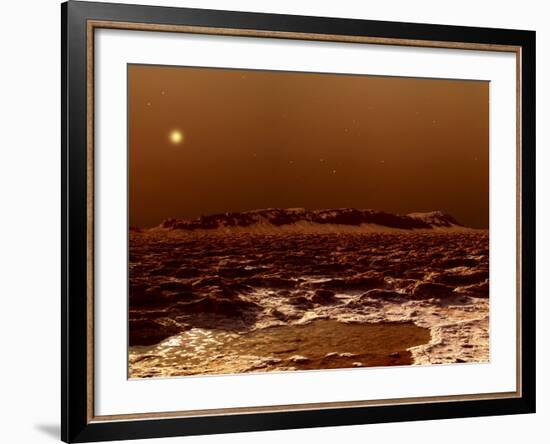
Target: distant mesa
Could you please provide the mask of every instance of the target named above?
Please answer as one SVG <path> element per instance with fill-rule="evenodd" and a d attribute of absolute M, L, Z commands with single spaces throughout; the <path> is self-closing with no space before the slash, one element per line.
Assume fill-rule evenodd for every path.
<path fill-rule="evenodd" d="M 165 220 L 157 229 L 194 231 L 199 230 L 212 230 L 254 232 L 275 232 L 279 231 L 290 232 L 335 232 L 342 231 L 349 232 L 411 230 L 438 230 L 442 231 L 457 230 L 469 230 L 451 216 L 440 211 L 424 213 L 413 213 L 406 215 L 399 215 L 368 209 L 341 208 L 336 209 L 309 210 L 301 208 L 290 208 L 286 209 L 270 208 L 241 212 L 231 212 L 209 215 L 190 220 L 172 219 Z"/>

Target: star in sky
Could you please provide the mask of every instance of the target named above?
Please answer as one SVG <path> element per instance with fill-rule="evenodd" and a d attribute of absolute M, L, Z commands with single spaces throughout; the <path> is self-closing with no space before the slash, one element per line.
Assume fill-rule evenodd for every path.
<path fill-rule="evenodd" d="M 178 145 L 183 142 L 184 138 L 184 136 L 183 132 L 177 129 L 175 129 L 169 132 L 169 139 L 172 144 L 174 145 Z"/>

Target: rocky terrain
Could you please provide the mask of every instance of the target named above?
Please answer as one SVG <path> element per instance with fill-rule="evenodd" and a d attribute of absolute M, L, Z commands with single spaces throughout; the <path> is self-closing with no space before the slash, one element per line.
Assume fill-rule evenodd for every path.
<path fill-rule="evenodd" d="M 264 209 L 238 213 L 224 213 L 205 216 L 192 220 L 186 220 L 168 219 L 161 224 L 160 228 L 193 231 L 201 230 L 232 229 L 244 228 L 248 231 L 260 228 L 278 230 L 296 227 L 308 227 L 319 230 L 328 226 L 336 226 L 340 229 L 351 227 L 398 229 L 426 229 L 462 227 L 452 216 L 438 211 L 429 213 L 414 213 L 407 215 L 399 215 L 367 209 L 358 209 L 350 208 L 315 210 L 308 210 L 301 208 L 293 208 L 291 209 Z"/>
<path fill-rule="evenodd" d="M 488 231 L 465 228 L 450 216 L 437 212 L 402 216 L 368 210 L 343 209 L 310 211 L 301 209 L 269 209 L 242 213 L 226 213 L 189 221 L 167 220 L 158 228 L 131 230 L 129 264 L 129 377 L 144 377 L 339 368 L 391 365 L 485 362 L 489 360 L 489 298 Z"/>

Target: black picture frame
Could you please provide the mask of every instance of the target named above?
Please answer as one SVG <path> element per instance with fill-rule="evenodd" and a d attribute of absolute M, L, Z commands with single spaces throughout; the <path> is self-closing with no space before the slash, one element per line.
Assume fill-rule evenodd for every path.
<path fill-rule="evenodd" d="M 535 412 L 535 95 L 535 31 L 513 30 L 299 16 L 69 1 L 61 5 L 62 139 L 61 181 L 62 203 L 62 310 L 61 439 L 66 442 L 83 442 L 314 427 L 531 413 Z M 107 421 L 97 421 L 89 416 L 89 375 L 91 370 L 88 358 L 91 316 L 87 300 L 89 248 L 87 227 L 89 214 L 87 171 L 88 118 L 87 97 L 87 24 L 90 20 L 251 30 L 341 36 L 349 36 L 426 41 L 472 43 L 490 45 L 512 45 L 520 48 L 521 60 L 521 233 L 521 308 L 520 352 L 521 376 L 521 395 L 508 398 L 379 405 L 372 406 L 247 413 Z"/>

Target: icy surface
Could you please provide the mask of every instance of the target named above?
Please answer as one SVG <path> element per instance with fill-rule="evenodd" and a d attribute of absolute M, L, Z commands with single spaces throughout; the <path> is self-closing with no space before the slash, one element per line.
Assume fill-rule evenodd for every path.
<path fill-rule="evenodd" d="M 153 229 L 130 232 L 130 349 L 130 377 L 173 376 L 200 374 L 387 365 L 487 362 L 489 358 L 489 315 L 488 232 L 478 230 L 400 230 L 388 232 L 353 233 L 347 232 L 318 234 L 290 233 L 264 234 L 255 232 L 211 233 Z M 367 345 L 359 358 L 344 355 L 350 351 L 323 339 L 324 326 L 318 320 L 334 321 L 338 324 L 381 326 L 377 331 L 380 344 L 398 337 L 402 346 L 386 350 Z M 294 328 L 310 324 L 311 333 L 327 349 L 319 350 L 311 345 L 287 356 L 269 352 L 269 346 L 245 348 L 263 329 L 262 340 L 269 345 L 292 340 Z M 364 330 L 353 330 L 359 344 Z M 334 335 L 343 334 L 338 327 L 333 327 Z"/>

